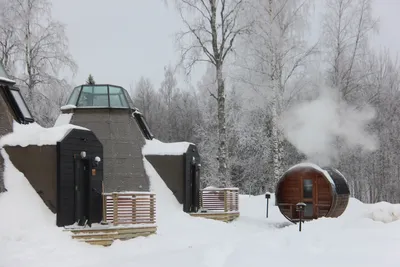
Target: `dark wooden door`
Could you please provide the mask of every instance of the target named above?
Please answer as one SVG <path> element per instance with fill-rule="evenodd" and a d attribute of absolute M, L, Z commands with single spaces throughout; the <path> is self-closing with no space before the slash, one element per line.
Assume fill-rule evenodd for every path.
<path fill-rule="evenodd" d="M 305 210 L 303 216 L 304 219 L 309 219 L 316 218 L 316 202 L 317 190 L 316 175 L 309 173 L 311 174 L 305 174 L 298 180 L 298 184 L 299 196 L 298 202 L 302 202 L 306 204 Z M 292 210 L 293 219 L 299 219 L 299 214 L 296 210 L 295 202 Z"/>
<path fill-rule="evenodd" d="M 97 167 L 90 162 L 89 163 L 89 174 L 90 180 L 89 178 L 88 195 L 88 209 L 89 207 L 88 216 L 88 224 L 97 223 L 101 222 L 103 215 L 103 199 L 102 195 L 103 189 L 103 183 L 102 179 L 99 179 L 99 175 Z"/>
<path fill-rule="evenodd" d="M 83 225 L 89 219 L 90 203 L 90 196 L 91 198 L 90 189 L 90 180 L 89 165 L 89 161 L 85 159 L 76 159 L 75 162 L 75 206 L 75 222 L 78 222 L 79 225 Z"/>
<path fill-rule="evenodd" d="M 200 203 L 199 202 L 200 181 L 200 166 L 198 166 L 195 162 L 191 164 L 191 172 L 190 170 L 191 176 L 191 212 L 197 212 L 199 208 Z"/>
<path fill-rule="evenodd" d="M 83 168 L 80 159 L 75 159 L 74 164 L 74 200 L 75 222 L 78 222 L 82 216 L 82 211 L 81 207 L 82 199 L 82 191 L 81 184 L 82 170 Z"/>

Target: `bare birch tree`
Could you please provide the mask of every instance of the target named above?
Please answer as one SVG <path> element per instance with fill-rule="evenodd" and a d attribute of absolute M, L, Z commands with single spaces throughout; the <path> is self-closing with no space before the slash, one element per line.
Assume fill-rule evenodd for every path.
<path fill-rule="evenodd" d="M 13 14 L 10 10 L 10 8 L 5 1 L 1 1 L 0 4 L 0 59 L 9 76 L 13 76 L 13 65 L 15 60 L 15 56 L 19 45 L 17 35 L 16 28 L 13 21 L 14 19 Z"/>
<path fill-rule="evenodd" d="M 212 92 L 211 95 L 217 101 L 218 109 L 218 178 L 227 186 L 231 185 L 231 180 L 227 171 L 227 136 L 225 106 L 225 84 L 224 71 L 225 63 L 229 55 L 233 51 L 236 39 L 248 30 L 249 25 L 240 25 L 238 19 L 244 10 L 245 0 L 176 0 L 177 7 L 183 22 L 188 30 L 177 34 L 181 47 L 183 65 L 189 74 L 194 65 L 199 62 L 206 62 L 213 65 L 215 69 L 216 75 L 217 93 Z"/>
<path fill-rule="evenodd" d="M 153 120 L 154 115 L 153 113 L 157 104 L 156 101 L 156 93 L 153 85 L 150 79 L 142 76 L 136 84 L 134 88 L 131 88 L 131 96 L 133 101 L 135 105 L 140 111 L 146 119 L 147 124 L 148 123 L 150 128 L 155 127 L 154 122 L 154 118 Z"/>
<path fill-rule="evenodd" d="M 66 81 L 59 78 L 61 71 L 65 70 L 70 71 L 74 74 L 77 68 L 76 64 L 72 58 L 68 51 L 68 41 L 65 31 L 65 26 L 52 18 L 50 1 L 46 0 L 17 0 L 4 2 L 5 8 L 1 15 L 1 19 L 7 21 L 0 28 L 0 45 L 2 60 L 10 69 L 10 64 L 13 64 L 14 73 L 13 77 L 18 83 L 23 91 L 26 91 L 26 100 L 38 122 L 47 126 L 51 125 L 57 115 L 58 107 L 54 103 L 64 98 L 65 92 L 63 92 Z M 41 118 L 45 114 L 49 115 L 48 118 Z"/>
<path fill-rule="evenodd" d="M 260 0 L 253 2 L 250 12 L 256 21 L 252 29 L 252 33 L 248 39 L 243 42 L 245 46 L 243 55 L 244 59 L 239 64 L 251 73 L 245 82 L 249 84 L 255 89 L 256 93 L 254 97 L 263 99 L 264 110 L 270 113 L 271 122 L 265 121 L 271 124 L 271 136 L 270 140 L 273 166 L 272 180 L 269 172 L 265 172 L 265 186 L 271 191 L 282 174 L 285 166 L 284 149 L 284 134 L 279 123 L 279 119 L 294 94 L 301 90 L 306 74 L 307 60 L 317 52 L 315 44 L 311 45 L 307 43 L 303 34 L 307 27 L 308 18 L 311 1 L 307 0 L 298 1 L 294 0 Z M 264 166 L 269 169 L 269 161 Z"/>
<path fill-rule="evenodd" d="M 373 0 L 326 0 L 327 8 L 324 24 L 324 35 L 326 51 L 328 55 L 328 67 L 331 69 L 330 76 L 331 85 L 340 91 L 340 97 L 346 100 L 357 99 L 354 95 L 361 90 L 362 79 L 367 75 L 371 75 L 371 71 L 365 72 L 365 62 L 366 56 L 372 52 L 368 50 L 368 36 L 370 32 L 376 29 L 377 21 L 373 19 L 371 5 Z"/>

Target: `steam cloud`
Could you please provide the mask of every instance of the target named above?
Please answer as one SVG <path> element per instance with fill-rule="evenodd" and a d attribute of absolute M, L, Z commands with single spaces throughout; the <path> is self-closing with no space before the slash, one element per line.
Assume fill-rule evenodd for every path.
<path fill-rule="evenodd" d="M 367 106 L 362 109 L 357 109 L 343 101 L 337 101 L 337 98 L 333 90 L 323 89 L 317 99 L 307 102 L 301 103 L 295 106 L 282 115 L 280 119 L 281 127 L 288 141 L 292 143 L 298 150 L 306 155 L 309 160 L 321 165 L 331 165 L 338 157 L 338 150 L 335 144 L 337 138 L 343 141 L 347 148 L 360 148 L 364 151 L 375 151 L 378 147 L 378 141 L 375 135 L 368 132 L 366 128 L 368 124 L 375 118 L 375 110 L 371 107 Z"/>

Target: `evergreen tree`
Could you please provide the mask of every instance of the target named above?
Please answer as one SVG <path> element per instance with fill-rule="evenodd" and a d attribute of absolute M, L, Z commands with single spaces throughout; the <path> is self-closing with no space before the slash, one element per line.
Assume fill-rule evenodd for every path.
<path fill-rule="evenodd" d="M 91 85 L 95 85 L 95 81 L 92 75 L 90 73 L 89 76 L 86 82 L 86 84 Z"/>

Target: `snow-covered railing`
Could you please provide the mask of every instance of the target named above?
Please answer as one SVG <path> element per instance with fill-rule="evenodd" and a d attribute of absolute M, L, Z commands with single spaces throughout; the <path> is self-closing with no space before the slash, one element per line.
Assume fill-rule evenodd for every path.
<path fill-rule="evenodd" d="M 112 193 L 103 193 L 103 221 L 114 225 L 125 224 L 156 224 L 156 201 L 155 194 L 150 192 L 114 192 Z"/>
<path fill-rule="evenodd" d="M 200 209 L 203 210 L 212 211 L 235 212 L 239 211 L 239 188 L 207 188 L 200 191 Z"/>

